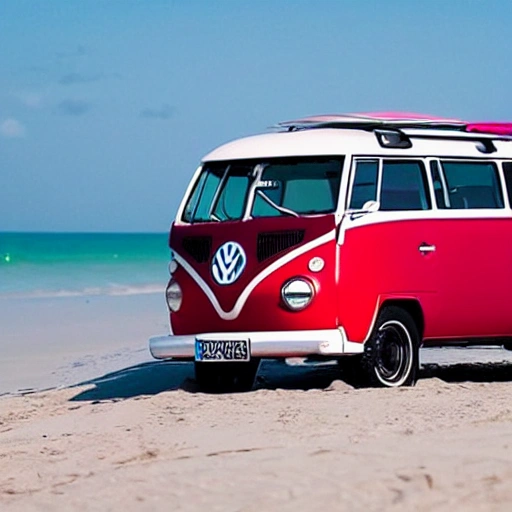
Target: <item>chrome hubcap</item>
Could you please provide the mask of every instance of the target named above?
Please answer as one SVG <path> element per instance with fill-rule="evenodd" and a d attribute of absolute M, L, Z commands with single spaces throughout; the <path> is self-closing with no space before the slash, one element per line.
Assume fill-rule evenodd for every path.
<path fill-rule="evenodd" d="M 406 380 L 412 366 L 412 344 L 411 339 L 407 330 L 400 322 L 394 321 L 389 321 L 382 325 L 377 334 L 375 367 L 378 378 L 386 385 L 400 385 Z"/>

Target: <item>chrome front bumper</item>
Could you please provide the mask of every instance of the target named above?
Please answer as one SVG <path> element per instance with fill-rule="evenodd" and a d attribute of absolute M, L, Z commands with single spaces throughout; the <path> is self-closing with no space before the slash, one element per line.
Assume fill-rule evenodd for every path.
<path fill-rule="evenodd" d="M 195 353 L 195 340 L 198 338 L 202 340 L 227 340 L 250 339 L 251 356 L 261 358 L 301 357 L 313 355 L 331 356 L 335 357 L 345 355 L 362 353 L 364 348 L 363 344 L 348 341 L 343 328 L 325 330 L 242 332 L 214 333 L 204 333 L 193 335 L 169 335 L 152 337 L 149 341 L 149 348 L 153 357 L 157 359 L 194 359 Z"/>

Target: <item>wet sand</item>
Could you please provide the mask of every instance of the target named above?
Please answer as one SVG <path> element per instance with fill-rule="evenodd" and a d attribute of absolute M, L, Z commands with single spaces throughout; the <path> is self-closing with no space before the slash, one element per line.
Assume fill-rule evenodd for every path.
<path fill-rule="evenodd" d="M 0 299 L 0 394 L 27 392 L 34 390 L 68 386 L 97 377 L 106 373 L 152 360 L 147 347 L 147 338 L 156 333 L 168 333 L 168 322 L 165 302 L 161 294 L 126 296 L 100 296 L 42 299 Z"/>

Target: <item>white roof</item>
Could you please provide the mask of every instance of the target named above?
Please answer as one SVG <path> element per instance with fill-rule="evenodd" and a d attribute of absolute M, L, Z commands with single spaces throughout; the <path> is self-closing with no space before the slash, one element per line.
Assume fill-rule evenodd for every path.
<path fill-rule="evenodd" d="M 449 140 L 441 138 L 431 139 L 412 138 L 412 147 L 408 149 L 390 148 L 382 148 L 373 132 L 355 129 L 325 128 L 310 129 L 286 132 L 270 133 L 243 138 L 225 144 L 213 150 L 203 158 L 203 162 L 242 159 L 255 159 L 279 157 L 333 155 L 402 156 L 421 156 L 499 158 L 512 158 L 512 141 L 493 140 L 497 151 L 490 154 L 485 154 L 479 151 L 475 140 Z M 453 135 L 459 137 L 473 138 L 475 135 L 444 131 L 445 136 Z M 433 130 L 426 130 L 425 134 L 433 135 Z M 486 135 L 481 138 L 492 138 Z"/>

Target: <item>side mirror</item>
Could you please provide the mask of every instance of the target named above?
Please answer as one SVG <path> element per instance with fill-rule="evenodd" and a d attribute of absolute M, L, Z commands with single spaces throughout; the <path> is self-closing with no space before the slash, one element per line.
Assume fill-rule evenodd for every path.
<path fill-rule="evenodd" d="M 348 214 L 353 218 L 354 216 L 365 215 L 363 214 L 373 213 L 378 211 L 380 207 L 380 202 L 374 200 L 370 200 L 366 202 L 365 202 L 361 209 L 347 210 L 347 214 Z"/>
<path fill-rule="evenodd" d="M 372 213 L 378 211 L 380 207 L 380 203 L 378 201 L 370 200 L 365 203 L 362 208 L 363 211 L 368 213 Z"/>

